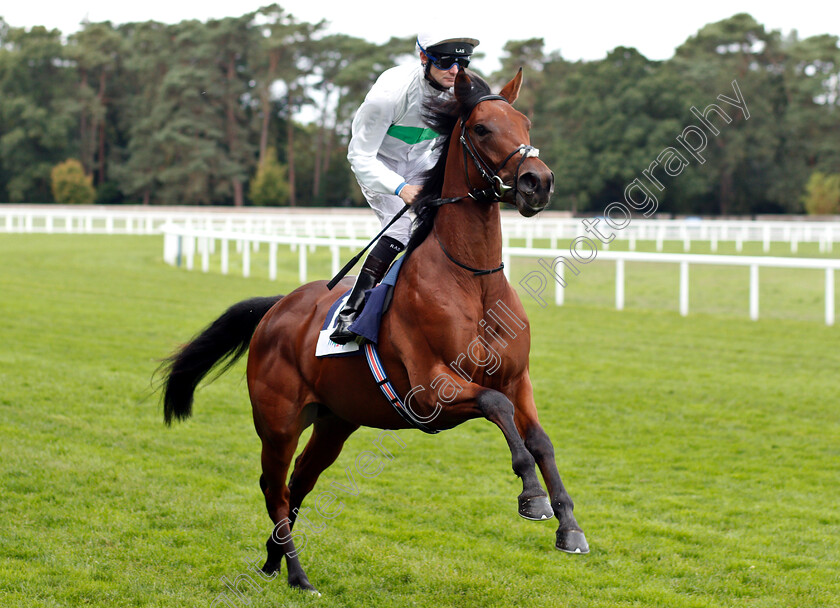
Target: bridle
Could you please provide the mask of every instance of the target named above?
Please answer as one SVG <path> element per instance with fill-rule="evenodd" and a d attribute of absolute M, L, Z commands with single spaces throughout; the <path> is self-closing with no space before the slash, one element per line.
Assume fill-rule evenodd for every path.
<path fill-rule="evenodd" d="M 468 196 L 473 199 L 489 202 L 499 202 L 509 192 L 517 189 L 520 170 L 525 160 L 530 157 L 539 157 L 539 151 L 535 146 L 521 144 L 508 154 L 494 170 L 488 162 L 482 156 L 472 140 L 465 126 L 472 112 L 482 101 L 500 100 L 509 103 L 507 99 L 500 95 L 487 95 L 479 98 L 467 116 L 461 119 L 460 141 L 462 145 L 464 163 L 465 178 L 469 191 Z M 435 231 L 435 237 L 442 251 L 451 262 L 477 276 L 489 275 L 505 269 L 503 261 L 498 267 L 490 269 L 477 269 L 464 264 L 453 257 L 446 249 Z M 499 173 L 518 152 L 521 156 L 515 171 L 512 185 L 505 184 Z M 482 190 L 472 185 L 469 175 L 469 157 L 488 186 Z M 462 200 L 462 196 L 449 199 L 440 199 L 437 204 L 441 205 Z"/>
<path fill-rule="evenodd" d="M 539 150 L 533 146 L 521 144 L 508 154 L 494 171 L 483 158 L 469 136 L 466 126 L 473 110 L 483 101 L 500 100 L 510 103 L 502 95 L 487 95 L 478 99 L 466 117 L 461 119 L 460 141 L 464 152 L 464 163 L 465 179 L 470 190 L 467 196 L 475 200 L 490 202 L 497 202 L 502 200 L 506 193 L 517 188 L 520 170 L 526 158 L 539 156 Z M 373 239 L 333 277 L 327 285 L 328 289 L 332 290 L 359 260 L 364 253 L 401 217 L 407 212 L 410 206 L 406 204 Z M 460 262 L 448 252 L 435 231 L 435 237 L 442 251 L 448 259 L 456 265 L 478 276 L 493 274 L 504 269 L 503 261 L 498 267 L 487 269 L 476 269 Z M 522 156 L 515 170 L 513 185 L 506 185 L 498 174 L 517 152 Z M 473 187 L 469 178 L 468 155 L 473 161 L 479 172 L 488 185 L 483 191 Z M 431 207 L 439 207 L 461 201 L 466 196 L 457 196 L 448 198 L 440 198 L 429 202 Z"/>
<path fill-rule="evenodd" d="M 539 157 L 539 151 L 535 146 L 521 144 L 508 154 L 494 170 L 482 156 L 472 140 L 466 126 L 472 112 L 482 101 L 499 100 L 509 103 L 507 99 L 500 95 L 487 95 L 478 99 L 469 114 L 461 120 L 460 141 L 463 149 L 465 179 L 470 190 L 468 195 L 475 200 L 484 200 L 490 202 L 501 201 L 508 192 L 517 189 L 520 170 L 525 160 L 530 157 Z M 517 153 L 522 156 L 517 164 L 512 185 L 505 184 L 499 173 Z M 480 190 L 473 186 L 469 177 L 468 156 L 473 162 L 479 173 L 488 185 L 486 189 Z"/>

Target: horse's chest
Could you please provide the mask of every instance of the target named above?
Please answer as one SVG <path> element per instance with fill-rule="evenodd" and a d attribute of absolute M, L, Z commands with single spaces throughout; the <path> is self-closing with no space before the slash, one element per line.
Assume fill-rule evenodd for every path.
<path fill-rule="evenodd" d="M 392 330 L 397 335 L 397 351 L 410 367 L 440 370 L 443 365 L 450 376 L 489 387 L 496 388 L 519 376 L 527 370 L 530 345 L 530 328 L 524 312 L 510 289 L 499 289 L 492 293 L 480 290 L 466 290 L 463 285 L 447 285 L 445 280 L 439 280 L 409 285 L 409 289 L 395 295 L 396 316 Z M 415 354 L 406 360 L 407 351 Z"/>
<path fill-rule="evenodd" d="M 530 341 L 529 328 L 526 322 L 520 319 L 509 308 L 500 306 L 488 309 L 478 321 L 473 318 L 457 318 L 447 325 L 446 330 L 435 334 L 438 341 L 433 347 L 449 367 L 464 380 L 487 386 L 504 383 L 509 379 L 520 375 L 527 367 Z"/>

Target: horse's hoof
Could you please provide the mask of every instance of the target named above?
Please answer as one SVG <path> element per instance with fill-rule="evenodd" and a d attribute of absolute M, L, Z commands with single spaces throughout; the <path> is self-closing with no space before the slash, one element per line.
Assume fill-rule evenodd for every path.
<path fill-rule="evenodd" d="M 547 496 L 536 496 L 528 498 L 519 497 L 519 507 L 518 511 L 520 516 L 528 520 L 541 521 L 547 520 L 552 518 L 554 513 Z"/>
<path fill-rule="evenodd" d="M 579 530 L 558 530 L 556 534 L 556 541 L 555 548 L 561 551 L 574 554 L 585 554 L 589 553 L 589 546 L 583 532 Z"/>
<path fill-rule="evenodd" d="M 308 580 L 305 579 L 301 581 L 289 582 L 290 586 L 300 592 L 314 595 L 316 597 L 321 597 L 321 594 L 317 590 Z"/>
<path fill-rule="evenodd" d="M 280 570 L 280 562 L 275 562 L 267 560 L 261 569 L 264 574 L 270 575 Z"/>

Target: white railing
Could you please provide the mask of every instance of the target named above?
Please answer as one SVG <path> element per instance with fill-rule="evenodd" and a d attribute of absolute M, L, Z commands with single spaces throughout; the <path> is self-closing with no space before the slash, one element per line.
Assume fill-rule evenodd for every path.
<path fill-rule="evenodd" d="M 318 247 L 328 247 L 331 253 L 331 272 L 333 276 L 339 272 L 341 265 L 341 248 L 347 248 L 355 252 L 368 244 L 369 239 L 363 239 L 328 237 L 306 237 L 247 233 L 232 231 L 218 231 L 187 228 L 167 223 L 161 229 L 164 235 L 164 261 L 170 265 L 183 266 L 190 270 L 194 269 L 196 257 L 200 258 L 202 272 L 208 272 L 210 256 L 217 251 L 217 243 L 221 258 L 220 268 L 221 274 L 228 274 L 230 267 L 230 248 L 231 242 L 242 255 L 242 273 L 245 278 L 251 275 L 251 250 L 257 250 L 262 243 L 268 245 L 268 278 L 274 281 L 277 277 L 277 258 L 279 245 L 288 245 L 291 251 L 298 251 L 298 278 L 301 283 L 307 282 L 308 270 L 307 252 L 315 252 Z"/>
<path fill-rule="evenodd" d="M 238 231 L 261 234 L 359 238 L 371 237 L 379 231 L 379 223 L 372 214 L 333 209 L 317 210 L 262 209 L 258 211 L 227 208 L 202 209 L 164 208 L 83 208 L 55 207 L 47 205 L 37 207 L 0 205 L 0 232 L 139 234 L 156 234 L 164 224 L 176 222 L 195 229 Z M 745 242 L 760 242 L 766 254 L 774 243 L 785 243 L 796 254 L 801 243 L 818 243 L 820 252 L 832 252 L 834 241 L 840 239 L 840 221 L 755 221 L 682 219 L 678 220 L 634 219 L 621 230 L 611 230 L 603 218 L 571 218 L 548 214 L 526 219 L 513 212 L 504 212 L 502 217 L 504 245 L 510 245 L 513 239 L 525 240 L 525 247 L 532 247 L 536 239 L 548 240 L 550 248 L 556 248 L 560 242 L 588 235 L 584 221 L 597 222 L 593 227 L 608 238 L 613 234 L 616 241 L 628 241 L 628 248 L 634 252 L 639 241 L 655 242 L 656 251 L 663 251 L 665 241 L 682 241 L 684 251 L 690 251 L 694 242 L 708 242 L 713 253 L 721 242 L 734 242 L 736 251 L 741 252 Z"/>
<path fill-rule="evenodd" d="M 800 243 L 818 243 L 820 252 L 832 252 L 834 241 L 840 239 L 840 221 L 787 221 L 779 220 L 751 221 L 744 220 L 658 219 L 632 219 L 623 228 L 611 229 L 603 218 L 554 218 L 538 217 L 528 219 L 514 216 L 506 218 L 503 225 L 505 244 L 509 244 L 511 238 L 525 239 L 527 247 L 532 247 L 534 239 L 549 239 L 551 248 L 556 248 L 559 240 L 571 240 L 585 235 L 599 240 L 612 239 L 619 241 L 627 241 L 629 250 L 634 251 L 639 241 L 655 241 L 657 251 L 663 251 L 665 241 L 681 241 L 685 252 L 691 251 L 692 242 L 709 242 L 711 251 L 716 252 L 720 242 L 734 242 L 736 251 L 741 252 L 745 242 L 760 242 L 764 252 L 769 252 L 772 243 L 789 244 L 792 253 L 796 253 Z M 596 235 L 594 231 L 599 231 L 604 238 Z"/>
<path fill-rule="evenodd" d="M 335 236 L 352 238 L 376 235 L 380 227 L 376 218 L 370 213 L 359 214 L 338 212 L 230 211 L 212 211 L 157 208 L 124 210 L 118 209 L 27 207 L 16 207 L 0 205 L 0 232 L 15 233 L 72 233 L 95 234 L 158 234 L 163 225 L 175 222 L 190 228 L 210 230 L 232 230 L 260 234 L 277 234 L 307 236 Z"/>
<path fill-rule="evenodd" d="M 611 260 L 616 262 L 615 295 L 616 309 L 623 310 L 625 299 L 625 262 L 676 263 L 680 267 L 679 290 L 679 310 L 681 315 L 686 316 L 689 310 L 689 269 L 691 265 L 712 265 L 750 267 L 749 299 L 749 313 L 752 320 L 759 319 L 759 269 L 763 267 L 825 270 L 824 288 L 825 324 L 831 326 L 835 321 L 835 302 L 834 271 L 840 268 L 840 259 L 779 257 L 654 253 L 602 251 L 596 254 L 598 260 Z M 536 301 L 544 306 L 542 294 L 552 278 L 555 283 L 555 304 L 563 305 L 566 279 L 565 270 L 567 264 L 578 272 L 577 265 L 568 250 L 523 248 L 505 248 L 503 254 L 506 268 L 510 266 L 511 257 L 538 258 L 542 270 L 530 271 L 518 284 Z"/>
<path fill-rule="evenodd" d="M 340 248 L 347 248 L 353 253 L 369 242 L 365 239 L 306 237 L 252 234 L 230 231 L 197 230 L 171 224 L 163 227 L 164 239 L 164 259 L 167 263 L 193 269 L 196 257 L 201 257 L 201 269 L 208 273 L 210 256 L 215 253 L 218 241 L 221 255 L 221 273 L 229 273 L 229 248 L 232 241 L 242 254 L 242 276 L 250 276 L 251 251 L 261 244 L 267 244 L 269 248 L 269 280 L 276 280 L 278 245 L 286 245 L 299 253 L 298 278 L 301 283 L 307 282 L 307 251 L 313 252 L 319 247 L 328 247 L 331 253 L 331 276 L 338 272 L 341 264 Z M 615 300 L 617 310 L 623 310 L 625 299 L 625 262 L 674 263 L 680 266 L 679 295 L 679 310 L 681 315 L 686 316 L 689 310 L 689 269 L 692 264 L 750 267 L 749 309 L 751 320 L 759 319 L 759 268 L 764 267 L 809 269 L 825 270 L 825 323 L 833 326 L 835 321 L 834 271 L 840 268 L 840 259 L 684 254 L 602 251 L 596 254 L 600 260 L 616 261 Z M 555 304 L 562 305 L 564 301 L 566 265 L 577 266 L 569 258 L 569 250 L 510 247 L 503 247 L 503 255 L 506 275 L 510 278 L 512 258 L 538 258 L 542 269 L 529 272 L 519 283 L 520 287 L 541 305 L 545 305 L 542 295 L 551 280 L 555 281 Z"/>

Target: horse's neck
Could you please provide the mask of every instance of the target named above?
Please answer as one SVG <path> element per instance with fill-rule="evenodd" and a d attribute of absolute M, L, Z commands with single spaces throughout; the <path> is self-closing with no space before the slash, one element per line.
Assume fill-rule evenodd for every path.
<path fill-rule="evenodd" d="M 498 267 L 502 258 L 502 239 L 499 203 L 476 202 L 470 197 L 456 203 L 445 205 L 439 210 L 435 222 L 435 232 L 449 254 L 463 264 L 479 269 L 489 269 Z"/>
<path fill-rule="evenodd" d="M 478 202 L 466 195 L 470 189 L 465 178 L 464 156 L 458 138 L 453 134 L 450 144 L 442 193 L 442 197 L 465 196 L 458 202 L 441 207 L 435 220 L 435 230 L 438 237 L 449 253 L 462 263 L 480 269 L 488 269 L 498 267 L 502 254 L 502 241 L 500 212 L 498 203 Z"/>

